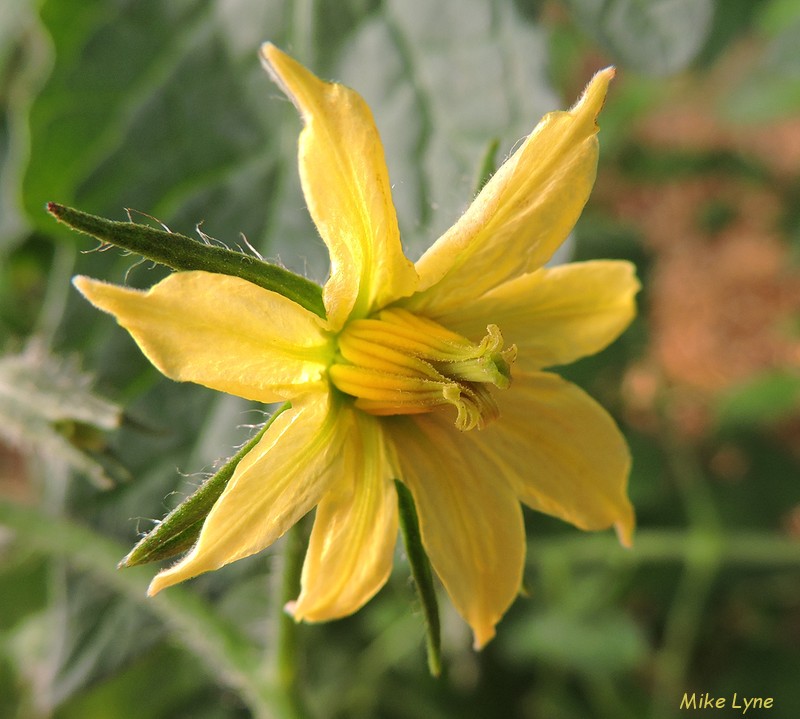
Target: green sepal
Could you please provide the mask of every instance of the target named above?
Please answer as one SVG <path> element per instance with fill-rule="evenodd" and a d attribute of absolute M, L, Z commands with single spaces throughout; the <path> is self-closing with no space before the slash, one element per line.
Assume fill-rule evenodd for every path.
<path fill-rule="evenodd" d="M 429 560 L 422 543 L 417 514 L 413 498 L 407 487 L 395 479 L 398 501 L 400 526 L 411 571 L 421 604 L 426 630 L 426 646 L 429 672 L 434 678 L 441 675 L 441 633 L 437 599 Z"/>
<path fill-rule="evenodd" d="M 256 257 L 215 245 L 208 244 L 183 235 L 131 222 L 112 221 L 51 202 L 47 206 L 48 212 L 72 229 L 89 235 L 102 242 L 122 248 L 177 271 L 201 270 L 214 273 L 235 276 L 282 295 L 321 317 L 326 317 L 320 286 L 308 279 Z"/>
<path fill-rule="evenodd" d="M 191 548 L 197 539 L 206 517 L 227 485 L 240 461 L 252 450 L 278 415 L 290 406 L 288 402 L 275 411 L 266 423 L 221 469 L 208 479 L 192 494 L 183 502 L 170 512 L 160 523 L 137 543 L 128 555 L 121 560 L 119 567 L 130 567 L 170 558 Z"/>
<path fill-rule="evenodd" d="M 497 170 L 497 154 L 499 147 L 499 139 L 495 138 L 488 143 L 478 166 L 475 178 L 474 187 L 474 195 L 479 192 Z"/>

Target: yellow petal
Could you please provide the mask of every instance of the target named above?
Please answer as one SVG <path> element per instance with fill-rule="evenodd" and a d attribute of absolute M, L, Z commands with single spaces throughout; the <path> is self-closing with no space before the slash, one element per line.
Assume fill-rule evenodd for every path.
<path fill-rule="evenodd" d="M 93 305 L 115 316 L 120 325 L 129 331 L 148 359 L 164 374 L 174 380 L 194 382 L 223 392 L 266 403 L 280 401 L 307 390 L 311 383 L 321 382 L 332 351 L 321 319 L 285 297 L 232 276 L 193 271 L 172 274 L 147 291 L 134 290 L 82 277 L 73 278 L 74 285 Z"/>
<path fill-rule="evenodd" d="M 271 76 L 296 105 L 306 123 L 299 140 L 299 162 L 301 179 L 308 209 L 331 255 L 331 275 L 324 289 L 324 300 L 331 329 L 339 329 L 349 316 L 364 317 L 373 309 L 415 291 L 417 279 L 413 265 L 403 255 L 382 144 L 370 110 L 362 98 L 356 92 L 339 84 L 323 82 L 297 62 L 269 43 L 261 48 L 262 59 Z"/>
<path fill-rule="evenodd" d="M 453 310 L 433 318 L 448 328 L 473 340 L 484 335 L 487 324 L 496 323 L 506 339 L 517 346 L 515 371 L 531 372 L 546 367 L 565 364 L 600 351 L 618 337 L 630 323 L 636 313 L 635 296 L 640 287 L 633 264 L 623 261 L 591 261 L 541 269 L 514 279 L 478 298 L 464 303 L 457 311 Z"/>
<path fill-rule="evenodd" d="M 536 510 L 555 516 L 586 530 L 597 530 L 614 526 L 624 544 L 630 545 L 634 524 L 633 511 L 626 492 L 630 463 L 630 456 L 625 440 L 613 420 L 603 408 L 576 386 L 553 374 L 538 373 L 515 378 L 511 388 L 496 395 L 501 417 L 479 433 L 469 433 L 477 452 L 491 459 L 524 503 Z"/>
<path fill-rule="evenodd" d="M 353 411 L 348 438 L 343 447 L 342 471 L 336 482 L 319 504 L 303 569 L 301 594 L 290 608 L 296 620 L 323 621 L 349 615 L 365 604 L 385 583 L 391 571 L 398 529 L 397 499 L 380 424 L 375 418 Z"/>
<path fill-rule="evenodd" d="M 269 546 L 315 506 L 343 469 L 342 450 L 345 434 L 338 420 L 339 410 L 326 394 L 310 394 L 300 398 L 290 408 L 279 415 L 253 450 L 241 461 L 229 483 L 207 517 L 195 546 L 180 562 L 158 574 L 151 583 L 148 593 L 153 595 L 167 587 L 256 553 Z"/>
<path fill-rule="evenodd" d="M 538 125 L 520 148 L 499 168 L 458 222 L 421 257 L 415 266 L 420 277 L 419 293 L 403 305 L 432 315 L 457 308 L 461 303 L 521 274 L 538 269 L 549 259 L 574 226 L 590 193 L 595 177 L 598 153 L 596 118 L 602 107 L 609 83 L 615 72 L 612 67 L 595 75 L 580 100 L 570 111 L 549 113 Z"/>
<path fill-rule="evenodd" d="M 482 648 L 495 634 L 495 627 L 520 590 L 525 552 L 525 537 L 520 504 L 511 487 L 482 454 L 474 452 L 470 439 L 478 432 L 461 433 L 455 430 L 449 417 L 437 413 L 410 418 L 392 418 L 386 421 L 392 436 L 403 480 L 412 492 L 418 513 L 423 544 L 434 568 L 458 611 L 472 628 L 476 648 Z"/>

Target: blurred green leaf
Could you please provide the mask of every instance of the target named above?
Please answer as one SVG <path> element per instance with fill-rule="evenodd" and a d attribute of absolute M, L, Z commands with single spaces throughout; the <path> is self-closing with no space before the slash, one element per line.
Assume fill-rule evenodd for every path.
<path fill-rule="evenodd" d="M 793 24 L 796 20 L 800 18 L 800 7 L 795 0 L 761 0 L 759 4 L 759 18 L 757 26 L 760 31 L 770 35 L 775 35 L 785 28 Z"/>
<path fill-rule="evenodd" d="M 700 52 L 711 30 L 715 7 L 713 0 L 577 0 L 567 0 L 576 20 L 591 36 L 611 53 L 614 62 L 631 71 L 656 76 L 670 75 L 686 68 Z"/>
<path fill-rule="evenodd" d="M 60 573 L 59 581 L 50 585 L 58 599 L 46 610 L 31 615 L 19 625 L 12 636 L 11 645 L 16 665 L 21 667 L 32 703 L 46 716 L 76 694 L 125 668 L 132 659 L 149 647 L 162 635 L 163 630 L 143 609 L 128 602 L 114 601 L 114 596 L 86 577 L 69 573 Z"/>
<path fill-rule="evenodd" d="M 712 28 L 701 52 L 696 61 L 696 68 L 704 70 L 709 69 L 713 63 L 725 57 L 725 52 L 736 41 L 748 36 L 754 24 L 766 5 L 775 0 L 724 0 L 724 7 L 715 1 L 717 7 L 714 15 Z"/>
<path fill-rule="evenodd" d="M 140 604 L 160 620 L 184 646 L 194 653 L 214 679 L 235 687 L 257 716 L 266 716 L 272 691 L 266 678 L 261 675 L 254 647 L 244 637 L 238 628 L 222 620 L 206 601 L 180 587 L 171 589 L 167 596 L 147 600 L 146 589 L 151 572 L 142 568 L 132 568 L 123 572 L 116 570 L 116 559 L 123 551 L 119 545 L 72 521 L 50 517 L 35 509 L 22 507 L 0 500 L 0 525 L 12 533 L 17 542 L 53 558 L 67 559 L 72 567 L 88 573 L 126 600 Z"/>
<path fill-rule="evenodd" d="M 800 111 L 800 53 L 797 48 L 800 43 L 800 9 L 794 4 L 794 16 L 782 16 L 783 21 L 773 30 L 774 34 L 767 43 L 759 60 L 753 67 L 747 68 L 735 89 L 724 98 L 721 109 L 726 117 L 735 122 L 751 123 L 762 122 L 789 117 Z"/>
<path fill-rule="evenodd" d="M 604 612 L 582 616 L 565 612 L 555 606 L 520 623 L 513 634 L 508 639 L 506 649 L 518 658 L 538 661 L 589 676 L 608 676 L 631 670 L 642 662 L 647 652 L 645 639 L 632 619 L 621 612 L 609 609 Z"/>
<path fill-rule="evenodd" d="M 415 258 L 458 218 L 469 202 L 474 189 L 475 173 L 490 141 L 500 138 L 500 161 L 526 136 L 545 112 L 564 106 L 551 89 L 547 71 L 547 35 L 542 29 L 522 21 L 513 4 L 480 0 L 442 0 L 436 4 L 417 0 L 385 0 L 381 12 L 368 17 L 358 26 L 341 50 L 335 76 L 363 94 L 373 110 L 383 140 L 406 252 Z"/>
<path fill-rule="evenodd" d="M 231 699 L 228 706 L 220 707 L 214 702 L 208 702 L 202 672 L 196 662 L 190 660 L 177 648 L 161 645 L 137 660 L 128 670 L 83 692 L 56 714 L 56 719 L 108 719 L 113 716 L 128 719 L 151 719 L 155 717 L 190 717 L 196 719 L 230 717 L 236 705 Z"/>
<path fill-rule="evenodd" d="M 222 226 L 231 241 L 241 232 L 259 236 L 264 228 L 268 181 L 275 155 L 269 149 L 268 112 L 262 117 L 249 96 L 251 79 L 256 72 L 262 84 L 257 102 L 266 107 L 270 87 L 256 60 L 257 44 L 249 48 L 249 70 L 242 69 L 243 47 L 236 42 L 228 15 L 235 10 L 201 0 L 179 0 L 167 4 L 151 1 L 110 3 L 98 0 L 82 3 L 79 12 L 56 1 L 43 2 L 41 16 L 52 34 L 55 57 L 54 69 L 31 109 L 30 131 L 34 139 L 23 191 L 30 216 L 42 227 L 42 204 L 51 200 L 74 204 L 114 218 L 127 206 L 172 220 L 186 203 L 195 206 L 203 197 L 204 213 L 208 212 L 208 197 L 211 192 L 220 211 L 207 231 L 212 234 Z M 239 18 L 257 16 L 265 34 L 279 13 L 279 6 L 239 2 Z M 195 215 L 189 219 L 193 226 L 205 217 Z M 220 223 L 235 216 L 237 223 L 227 226 Z"/>
<path fill-rule="evenodd" d="M 19 0 L 13 3 L 0 3 L 0 257 L 18 244 L 28 230 L 29 223 L 23 212 L 20 185 L 29 149 L 29 138 L 27 130 L 27 120 L 30 103 L 49 68 L 48 46 L 45 34 L 36 14 L 36 3 L 32 0 Z"/>
<path fill-rule="evenodd" d="M 723 427 L 757 425 L 777 421 L 800 411 L 800 374 L 788 371 L 776 371 L 763 374 L 733 388 L 721 396 L 717 403 L 717 420 Z"/>

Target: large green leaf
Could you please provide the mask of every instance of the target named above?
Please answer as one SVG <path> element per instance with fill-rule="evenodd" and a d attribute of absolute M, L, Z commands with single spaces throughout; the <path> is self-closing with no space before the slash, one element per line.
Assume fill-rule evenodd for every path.
<path fill-rule="evenodd" d="M 659 76 L 671 74 L 682 70 L 690 64 L 701 50 L 711 30 L 715 7 L 713 0 L 569 0 L 569 5 L 582 28 L 610 52 L 615 62 L 632 71 Z"/>
<path fill-rule="evenodd" d="M 795 371 L 781 371 L 768 372 L 752 377 L 747 381 L 731 388 L 718 399 L 716 409 L 718 421 L 725 427 L 758 426 L 785 420 L 796 414 L 800 408 L 800 375 Z"/>
<path fill-rule="evenodd" d="M 404 243 L 414 258 L 454 222 L 470 200 L 481 159 L 493 139 L 500 139 L 500 156 L 504 158 L 546 112 L 564 105 L 548 85 L 546 62 L 547 36 L 542 30 L 523 22 L 511 3 L 476 0 L 448 0 L 436 3 L 387 0 L 382 11 L 361 24 L 340 54 L 336 75 L 360 91 L 371 105 L 383 137 Z"/>
<path fill-rule="evenodd" d="M 722 108 L 727 117 L 734 121 L 753 123 L 793 117 L 800 111 L 800 53 L 797 48 L 800 41 L 800 6 L 788 3 L 773 3 L 773 10 L 763 22 L 768 39 L 761 55 L 753 65 L 747 68 L 733 92 L 723 100 Z"/>
<path fill-rule="evenodd" d="M 30 103 L 48 67 L 47 40 L 35 12 L 35 3 L 31 0 L 19 0 L 13 3 L 9 2 L 0 3 L 0 257 L 18 244 L 28 229 L 28 222 L 23 212 L 20 185 L 26 164 L 28 151 L 27 115 Z"/>

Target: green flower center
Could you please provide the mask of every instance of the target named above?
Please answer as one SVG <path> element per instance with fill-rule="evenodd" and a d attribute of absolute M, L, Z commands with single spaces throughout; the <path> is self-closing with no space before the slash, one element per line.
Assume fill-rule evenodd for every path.
<path fill-rule="evenodd" d="M 511 367 L 516 356 L 516 346 L 503 349 L 503 339 L 496 325 L 488 325 L 486 335 L 478 345 L 429 319 L 396 308 L 384 310 L 370 318 L 351 321 L 338 336 L 338 353 L 329 371 L 331 381 L 341 391 L 356 398 L 356 406 L 365 412 L 376 415 L 416 414 L 430 412 L 452 404 L 457 410 L 456 425 L 461 431 L 480 427 L 500 414 L 488 385 L 506 389 L 511 382 Z"/>

